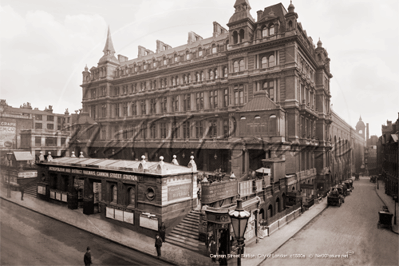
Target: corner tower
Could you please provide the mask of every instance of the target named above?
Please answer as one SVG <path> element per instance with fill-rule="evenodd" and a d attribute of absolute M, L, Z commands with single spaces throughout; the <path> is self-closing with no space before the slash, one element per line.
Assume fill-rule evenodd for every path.
<path fill-rule="evenodd" d="M 255 20 L 250 13 L 251 8 L 248 0 L 236 0 L 234 7 L 235 8 L 235 12 L 229 21 L 227 25 L 229 28 L 229 44 L 234 46 L 240 44 L 245 43 L 247 44 L 253 41 Z"/>

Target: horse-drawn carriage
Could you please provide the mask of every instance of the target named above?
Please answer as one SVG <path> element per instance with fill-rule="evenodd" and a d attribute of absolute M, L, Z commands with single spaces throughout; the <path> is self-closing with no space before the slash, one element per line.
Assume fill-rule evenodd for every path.
<path fill-rule="evenodd" d="M 375 183 L 377 182 L 378 176 L 371 176 L 370 178 L 370 182 Z"/>
<path fill-rule="evenodd" d="M 343 182 L 344 186 L 346 186 L 347 191 L 347 195 L 351 195 L 350 194 L 354 188 L 353 185 L 353 180 L 349 179 L 350 180 L 347 180 Z"/>
<path fill-rule="evenodd" d="M 341 194 L 342 192 L 342 187 L 339 188 L 337 185 L 336 187 L 332 188 L 330 192 L 328 193 L 327 200 L 327 206 L 336 206 L 340 207 L 343 202 L 344 204 L 344 196 Z M 341 192 L 340 194 L 339 190 L 341 190 Z"/>

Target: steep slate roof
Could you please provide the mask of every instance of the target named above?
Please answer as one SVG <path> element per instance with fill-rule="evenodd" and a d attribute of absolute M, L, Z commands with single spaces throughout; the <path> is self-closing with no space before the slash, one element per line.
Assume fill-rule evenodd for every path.
<path fill-rule="evenodd" d="M 273 5 L 265 8 L 261 17 L 259 21 L 257 22 L 260 22 L 277 17 L 279 17 L 281 22 L 283 22 L 285 21 L 284 17 L 287 12 L 284 6 L 280 3 Z"/>
<path fill-rule="evenodd" d="M 125 62 L 123 62 L 119 65 L 123 66 L 144 61 L 150 60 L 154 58 L 157 59 L 166 56 L 172 55 L 176 52 L 178 53 L 186 50 L 187 49 L 194 49 L 198 47 L 203 46 L 210 44 L 214 41 L 217 42 L 228 38 L 228 32 L 226 33 L 220 34 L 220 35 L 216 37 L 212 37 L 200 40 L 190 44 L 187 44 L 168 49 L 169 50 L 162 51 L 158 53 L 151 54 L 137 58 L 132 59 Z"/>
<path fill-rule="evenodd" d="M 266 96 L 266 92 L 262 91 L 261 92 L 257 92 L 254 96 L 254 98 L 241 108 L 239 112 L 246 112 L 257 111 L 270 110 L 277 109 L 277 105 L 268 97 Z"/>

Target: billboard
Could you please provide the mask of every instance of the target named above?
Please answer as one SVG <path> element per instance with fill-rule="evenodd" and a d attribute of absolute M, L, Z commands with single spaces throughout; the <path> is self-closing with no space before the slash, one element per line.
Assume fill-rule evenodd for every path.
<path fill-rule="evenodd" d="M 16 122 L 14 119 L 11 123 L 11 121 L 0 121 L 0 148 L 4 149 L 5 148 L 11 148 L 12 144 L 11 146 L 10 143 L 13 144 L 15 143 L 16 135 Z"/>

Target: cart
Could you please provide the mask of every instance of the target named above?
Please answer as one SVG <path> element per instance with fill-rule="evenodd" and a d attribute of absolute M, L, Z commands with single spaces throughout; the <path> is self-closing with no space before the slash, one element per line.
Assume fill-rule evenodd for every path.
<path fill-rule="evenodd" d="M 391 213 L 386 209 L 386 210 L 379 211 L 379 218 L 378 225 L 377 223 L 378 228 L 385 227 L 386 227 L 391 230 L 392 230 L 392 220 L 393 214 Z"/>
<path fill-rule="evenodd" d="M 333 190 L 328 194 L 327 199 L 327 206 L 336 206 L 340 207 L 343 201 L 342 197 L 337 190 Z"/>

